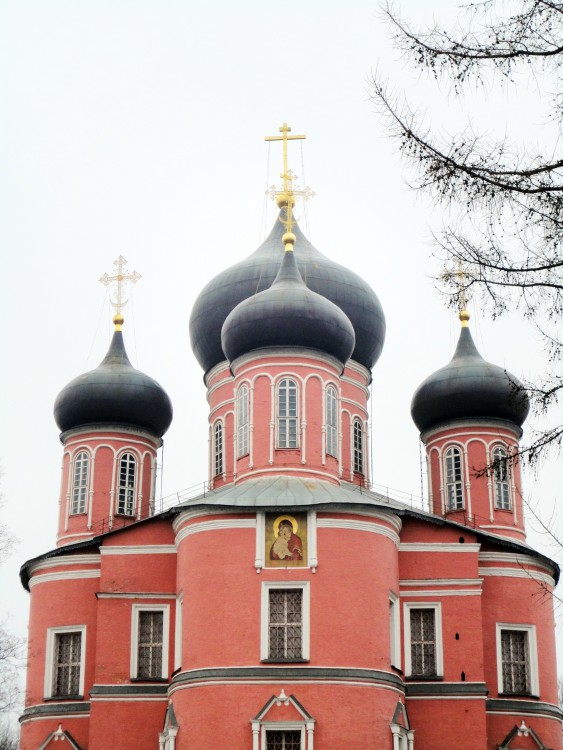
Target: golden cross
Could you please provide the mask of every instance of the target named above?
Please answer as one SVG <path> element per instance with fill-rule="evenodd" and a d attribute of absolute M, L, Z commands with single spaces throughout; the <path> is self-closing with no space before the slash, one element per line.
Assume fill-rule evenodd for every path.
<path fill-rule="evenodd" d="M 110 302 L 116 311 L 116 316 L 114 316 L 114 323 L 119 315 L 121 317 L 121 312 L 129 300 L 123 296 L 123 287 L 124 283 L 129 282 L 134 284 L 143 277 L 135 271 L 129 273 L 125 268 L 127 261 L 121 254 L 113 263 L 116 268 L 116 273 L 111 276 L 106 272 L 99 280 L 105 287 L 115 283 L 116 289 L 116 298 L 114 301 L 110 296 Z"/>
<path fill-rule="evenodd" d="M 278 207 L 286 207 L 286 218 L 284 222 L 286 229 L 286 234 L 292 236 L 293 219 L 292 218 L 292 210 L 295 200 L 292 185 L 294 175 L 288 168 L 288 164 L 287 145 L 289 140 L 302 140 L 307 137 L 304 135 L 289 135 L 291 128 L 285 123 L 278 129 L 282 136 L 269 136 L 265 137 L 265 141 L 283 141 L 283 171 L 280 176 L 283 178 L 283 192 L 278 197 Z M 288 242 L 284 242 L 284 244 L 292 244 Z"/>
<path fill-rule="evenodd" d="M 459 297 L 459 306 L 460 304 L 459 318 L 462 324 L 462 327 L 467 327 L 470 316 L 467 310 L 467 298 L 465 282 L 466 274 L 461 259 L 458 259 L 458 270 L 456 275 L 458 279 Z"/>

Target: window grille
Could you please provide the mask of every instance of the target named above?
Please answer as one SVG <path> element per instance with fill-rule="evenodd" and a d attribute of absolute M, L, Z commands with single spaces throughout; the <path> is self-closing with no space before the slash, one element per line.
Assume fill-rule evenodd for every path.
<path fill-rule="evenodd" d="M 81 632 L 55 633 L 55 648 L 52 693 L 52 697 L 73 696 L 78 696 L 80 691 L 80 679 L 82 636 Z"/>
<path fill-rule="evenodd" d="M 445 454 L 446 486 L 446 500 L 447 510 L 458 510 L 464 508 L 463 494 L 461 452 L 459 448 L 455 447 L 449 447 Z"/>
<path fill-rule="evenodd" d="M 215 426 L 214 431 L 214 477 L 223 474 L 223 430 L 222 425 L 219 421 Z"/>
<path fill-rule="evenodd" d="M 361 422 L 359 420 L 355 420 L 353 426 L 353 441 L 354 463 L 354 471 L 358 473 L 363 473 L 364 469 L 363 442 L 363 434 Z"/>
<path fill-rule="evenodd" d="M 328 455 L 337 456 L 338 454 L 337 437 L 337 399 L 336 388 L 329 386 L 326 392 L 326 452 Z"/>
<path fill-rule="evenodd" d="M 510 510 L 511 505 L 510 500 L 508 457 L 507 451 L 502 446 L 496 446 L 493 451 L 493 472 L 495 503 L 497 508 L 501 509 Z"/>
<path fill-rule="evenodd" d="M 266 730 L 266 750 L 301 750 L 301 730 Z"/>
<path fill-rule="evenodd" d="M 249 452 L 249 439 L 248 435 L 249 429 L 249 394 L 247 385 L 242 385 L 238 392 L 237 401 L 237 455 L 239 458 L 245 455 Z"/>
<path fill-rule="evenodd" d="M 529 665 L 528 632 L 519 630 L 501 630 L 501 639 L 502 683 L 504 693 L 525 694 L 530 692 Z"/>
<path fill-rule="evenodd" d="M 303 593 L 302 589 L 271 589 L 269 593 L 269 658 L 282 661 L 287 660 L 289 661 L 302 658 L 303 650 Z"/>
<path fill-rule="evenodd" d="M 89 458 L 87 452 L 83 451 L 76 456 L 74 463 L 73 486 L 71 514 L 80 514 L 86 512 L 86 508 L 88 484 Z"/>
<path fill-rule="evenodd" d="M 149 679 L 162 678 L 163 650 L 163 611 L 143 611 L 139 613 L 138 628 L 138 658 L 137 677 L 143 679 Z"/>
<path fill-rule="evenodd" d="M 135 484 L 136 462 L 135 458 L 131 453 L 126 453 L 121 456 L 119 467 L 118 505 L 117 510 L 118 514 L 133 516 L 134 514 L 134 500 Z"/>
<path fill-rule="evenodd" d="M 284 379 L 279 383 L 278 390 L 278 421 L 277 444 L 277 448 L 298 448 L 298 443 L 297 428 L 298 424 L 297 413 L 297 386 L 294 380 L 288 379 Z"/>
<path fill-rule="evenodd" d="M 418 676 L 433 676 L 437 673 L 436 650 L 435 610 L 431 608 L 424 608 L 418 609 L 410 608 L 410 636 L 411 658 L 411 674 Z"/>

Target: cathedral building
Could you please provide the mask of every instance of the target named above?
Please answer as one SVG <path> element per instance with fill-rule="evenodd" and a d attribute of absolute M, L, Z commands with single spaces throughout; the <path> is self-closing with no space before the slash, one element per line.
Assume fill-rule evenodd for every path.
<path fill-rule="evenodd" d="M 155 507 L 157 452 L 172 418 L 172 405 L 161 385 L 132 366 L 126 354 L 120 305 L 108 354 L 97 368 L 71 381 L 57 396 L 54 415 L 61 432 L 62 470 L 56 546 L 22 565 L 21 582 L 30 593 L 29 658 L 25 707 L 21 720 L 21 750 L 220 750 L 431 750 L 450 746 L 465 750 L 563 750 L 557 686 L 553 608 L 548 598 L 559 577 L 558 565 L 527 545 L 517 450 L 530 404 L 516 377 L 481 358 L 472 339 L 466 311 L 462 311 L 459 341 L 451 362 L 428 377 L 413 395 L 412 414 L 427 455 L 429 508 L 416 509 L 373 491 L 368 449 L 368 387 L 385 339 L 385 318 L 376 294 L 360 276 L 325 257 L 305 237 L 292 217 L 296 194 L 286 159 L 289 128 L 283 126 L 284 182 L 276 197 L 280 213 L 269 236 L 254 253 L 211 280 L 196 299 L 190 319 L 191 345 L 204 374 L 209 406 L 209 483 L 204 494 L 157 513 Z"/>

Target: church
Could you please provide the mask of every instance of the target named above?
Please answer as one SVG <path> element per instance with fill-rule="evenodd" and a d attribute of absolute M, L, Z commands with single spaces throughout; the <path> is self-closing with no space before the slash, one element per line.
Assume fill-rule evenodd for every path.
<path fill-rule="evenodd" d="M 118 258 L 113 340 L 101 365 L 67 383 L 54 402 L 62 447 L 62 469 L 56 545 L 23 564 L 20 579 L 30 595 L 29 652 L 25 706 L 21 719 L 21 750 L 220 750 L 438 750 L 563 750 L 557 683 L 552 593 L 560 572 L 555 563 L 527 545 L 518 450 L 530 403 L 516 376 L 482 358 L 472 339 L 467 310 L 461 310 L 459 340 L 452 360 L 428 376 L 414 394 L 410 410 L 426 453 L 429 503 L 423 511 L 373 491 L 369 449 L 368 388 L 385 340 L 385 316 L 376 294 L 362 277 L 313 248 L 294 218 L 296 191 L 286 155 L 291 129 L 284 125 L 273 139 L 284 143 L 283 185 L 275 192 L 279 215 L 268 237 L 255 252 L 210 280 L 194 302 L 190 320 L 191 347 L 203 371 L 209 411 L 209 482 L 202 494 L 162 510 L 156 504 L 157 454 L 172 419 L 172 403 L 161 385 L 131 365 L 126 352 L 121 290 L 129 275 Z"/>

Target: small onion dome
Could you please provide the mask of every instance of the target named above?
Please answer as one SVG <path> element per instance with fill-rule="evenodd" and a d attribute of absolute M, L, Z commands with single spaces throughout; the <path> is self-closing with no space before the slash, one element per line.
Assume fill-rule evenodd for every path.
<path fill-rule="evenodd" d="M 277 219 L 269 236 L 256 251 L 244 260 L 220 273 L 206 285 L 197 298 L 190 316 L 190 339 L 195 356 L 205 372 L 225 359 L 221 344 L 221 329 L 228 315 L 240 302 L 270 287 L 277 275 L 284 251 L 282 237 L 285 231 L 283 221 Z M 364 279 L 348 269 L 326 257 L 314 247 L 295 223 L 292 230 L 296 237 L 294 248 L 297 264 L 302 278 L 307 287 L 337 305 L 346 315 L 353 325 L 356 341 L 352 359 L 371 369 L 381 354 L 385 337 L 385 317 L 380 303 L 375 293 Z"/>
<path fill-rule="evenodd" d="M 244 300 L 229 314 L 223 325 L 221 337 L 223 351 L 231 362 L 238 357 L 253 350 L 268 347 L 303 347 L 316 349 L 331 355 L 344 365 L 354 350 L 355 338 L 353 326 L 343 311 L 329 300 L 307 288 L 298 270 L 294 251 L 285 251 L 280 269 L 270 288 Z"/>
<path fill-rule="evenodd" d="M 66 385 L 57 397 L 54 408 L 55 421 L 62 433 L 73 428 L 89 425 L 109 424 L 140 428 L 158 436 L 162 437 L 169 427 L 172 420 L 172 404 L 166 392 L 156 381 L 133 367 L 126 354 L 121 330 L 116 330 L 105 358 L 97 368 L 79 376 Z"/>
<path fill-rule="evenodd" d="M 502 368 L 484 360 L 477 350 L 468 327 L 464 325 L 453 357 L 449 364 L 429 376 L 418 388 L 413 397 L 411 405 L 411 415 L 418 429 L 423 432 L 445 422 L 453 420 L 478 419 L 498 419 L 507 420 L 521 427 L 529 412 L 529 399 L 520 381 Z M 460 315 L 463 321 L 467 321 L 469 315 L 465 312 Z"/>

